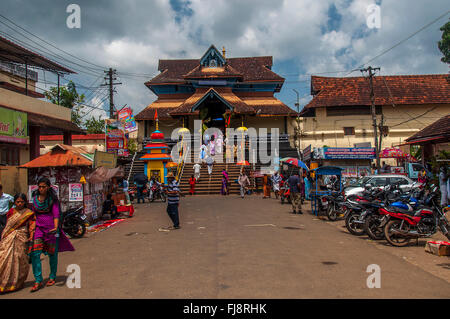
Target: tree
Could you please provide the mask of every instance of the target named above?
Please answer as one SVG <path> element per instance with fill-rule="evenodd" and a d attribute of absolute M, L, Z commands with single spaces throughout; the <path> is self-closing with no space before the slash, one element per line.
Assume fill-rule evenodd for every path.
<path fill-rule="evenodd" d="M 81 110 L 85 107 L 82 104 L 85 98 L 84 94 L 79 95 L 76 90 L 75 84 L 70 80 L 66 87 L 61 85 L 60 90 L 59 99 L 59 104 L 58 101 L 58 87 L 51 87 L 49 91 L 45 92 L 45 96 L 48 100 L 54 104 L 58 104 L 65 107 L 72 109 L 72 117 L 71 115 L 72 122 L 81 127 L 82 121 L 83 111 Z"/>
<path fill-rule="evenodd" d="M 105 121 L 99 116 L 97 120 L 95 117 L 92 117 L 84 122 L 84 125 L 86 129 L 88 134 L 98 134 L 105 133 Z"/>
<path fill-rule="evenodd" d="M 443 53 L 444 57 L 441 58 L 441 61 L 445 63 L 450 64 L 450 21 L 440 28 L 441 31 L 443 31 L 442 38 L 442 40 L 438 42 L 438 46 L 441 52 Z"/>

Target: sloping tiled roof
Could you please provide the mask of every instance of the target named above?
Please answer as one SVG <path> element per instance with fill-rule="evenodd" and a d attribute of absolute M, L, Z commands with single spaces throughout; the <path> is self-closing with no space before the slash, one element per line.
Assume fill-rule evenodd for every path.
<path fill-rule="evenodd" d="M 252 57 L 232 58 L 226 59 L 228 65 L 231 67 L 232 73 L 237 72 L 238 74 L 242 74 L 244 82 L 262 81 L 276 81 L 283 82 L 284 79 L 269 69 L 272 65 L 272 57 L 268 56 L 262 57 Z M 200 59 L 181 59 L 179 60 L 159 60 L 158 70 L 162 72 L 152 79 L 145 83 L 146 85 L 166 83 L 178 83 L 186 81 L 183 76 L 191 72 L 194 74 L 199 71 Z"/>
<path fill-rule="evenodd" d="M 450 87 L 449 76 L 446 74 L 437 74 L 435 75 L 413 75 L 391 76 L 375 76 L 373 79 L 375 102 L 376 105 L 392 105 L 449 104 L 450 102 Z M 339 78 L 311 76 L 311 94 L 314 95 L 313 99 L 306 105 L 305 109 L 317 107 L 336 106 L 353 106 L 351 105 L 367 106 L 371 105 L 369 80 L 364 77 L 349 77 Z"/>
<path fill-rule="evenodd" d="M 437 137 L 435 138 L 440 138 L 447 139 L 447 141 L 450 141 L 450 114 L 445 116 L 433 123 L 423 129 L 412 136 L 406 139 L 407 142 L 412 142 Z"/>
<path fill-rule="evenodd" d="M 231 87 L 216 87 L 214 88 L 198 88 L 194 94 L 183 103 L 180 107 L 175 110 L 170 112 L 171 115 L 175 115 L 188 114 L 192 113 L 192 109 L 195 105 L 198 102 L 207 95 L 214 92 L 222 98 L 232 106 L 234 111 L 241 114 L 246 113 L 254 113 L 254 109 L 245 104 L 242 100 L 233 93 Z"/>
<path fill-rule="evenodd" d="M 242 74 L 229 65 L 228 64 L 223 67 L 214 67 L 216 68 L 198 66 L 182 77 L 187 79 L 220 78 L 228 78 L 232 77 L 239 78 L 243 78 Z"/>
<path fill-rule="evenodd" d="M 266 97 L 241 97 L 242 101 L 247 105 L 253 108 L 256 114 L 261 116 L 268 115 L 281 115 L 285 116 L 296 115 L 297 113 L 275 97 Z"/>
<path fill-rule="evenodd" d="M 92 166 L 93 162 L 87 158 L 86 153 L 83 149 L 67 145 L 57 144 L 51 151 L 21 166 L 22 167 L 30 168 L 49 167 L 72 166 Z"/>

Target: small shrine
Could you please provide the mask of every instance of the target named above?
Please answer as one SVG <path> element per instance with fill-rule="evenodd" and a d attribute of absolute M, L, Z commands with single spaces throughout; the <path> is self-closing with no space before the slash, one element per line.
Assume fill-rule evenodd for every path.
<path fill-rule="evenodd" d="M 156 124 L 156 129 L 151 135 L 151 142 L 147 144 L 144 148 L 148 153 L 139 159 L 144 161 L 145 173 L 150 180 L 153 176 L 160 182 L 167 184 L 166 176 L 167 174 L 167 163 L 171 161 L 171 157 L 169 153 L 169 149 L 168 145 L 164 141 L 164 135 L 158 128 L 158 118 L 156 112 L 155 116 Z"/>

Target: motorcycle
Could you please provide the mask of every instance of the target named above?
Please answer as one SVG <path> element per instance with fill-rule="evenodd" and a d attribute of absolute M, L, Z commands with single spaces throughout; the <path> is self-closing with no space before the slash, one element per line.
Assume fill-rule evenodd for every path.
<path fill-rule="evenodd" d="M 63 213 L 63 217 L 62 228 L 64 232 L 73 238 L 79 238 L 83 237 L 86 231 L 86 227 L 85 223 L 86 217 L 83 212 L 83 207 L 75 209 L 70 209 Z"/>
<path fill-rule="evenodd" d="M 166 202 L 166 195 L 164 191 L 163 186 L 158 184 L 155 184 L 151 186 L 149 194 L 149 199 L 152 203 L 155 199 L 161 199 L 162 202 Z"/>
<path fill-rule="evenodd" d="M 327 204 L 326 205 L 326 212 L 327 218 L 331 221 L 335 221 L 340 217 L 344 216 L 344 213 L 342 211 L 342 205 L 345 201 L 345 197 L 343 193 L 337 192 L 333 192 L 329 195 L 326 195 L 321 198 L 321 201 L 325 203 L 323 199 L 325 199 Z"/>
<path fill-rule="evenodd" d="M 396 207 L 382 208 L 379 212 L 384 215 L 389 215 L 390 219 L 386 224 L 384 228 L 385 239 L 392 245 L 398 247 L 407 246 L 411 239 L 425 238 L 430 237 L 440 229 L 445 236 L 450 239 L 449 228 L 449 224 L 438 202 L 439 194 L 437 186 L 432 185 L 421 204 L 415 210 L 411 211 Z"/>

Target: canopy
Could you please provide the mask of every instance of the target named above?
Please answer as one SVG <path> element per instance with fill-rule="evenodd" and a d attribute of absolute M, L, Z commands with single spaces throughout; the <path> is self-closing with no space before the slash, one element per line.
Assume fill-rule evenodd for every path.
<path fill-rule="evenodd" d="M 249 162 L 245 160 L 245 161 L 236 162 L 238 163 L 235 165 L 246 166 L 250 166 L 250 163 Z"/>
<path fill-rule="evenodd" d="M 408 158 L 411 156 L 398 148 L 386 148 L 380 152 L 380 158 Z"/>
<path fill-rule="evenodd" d="M 113 169 L 109 169 L 104 167 L 99 167 L 93 172 L 87 176 L 86 180 L 90 183 L 102 183 L 107 181 L 114 177 L 122 177 L 125 175 L 124 174 L 123 170 L 119 167 Z"/>
<path fill-rule="evenodd" d="M 134 182 L 139 182 L 144 184 L 148 182 L 148 176 L 143 173 L 138 173 L 134 175 Z"/>

